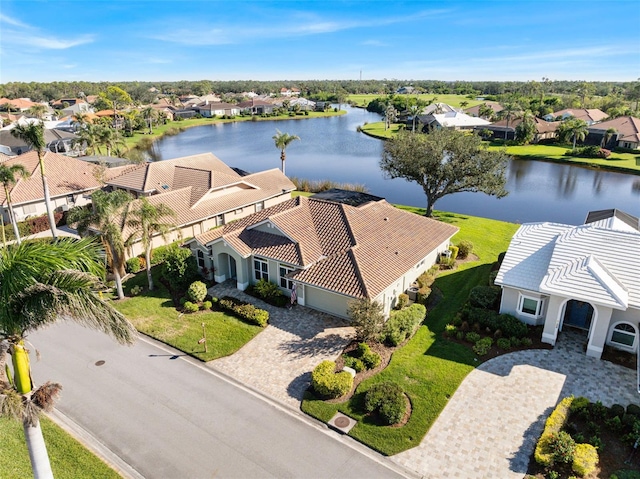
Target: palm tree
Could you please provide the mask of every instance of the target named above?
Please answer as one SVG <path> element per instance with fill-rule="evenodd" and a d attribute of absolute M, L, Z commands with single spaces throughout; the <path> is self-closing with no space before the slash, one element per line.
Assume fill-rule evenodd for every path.
<path fill-rule="evenodd" d="M 501 117 L 506 119 L 506 125 L 504 139 L 507 140 L 508 131 L 509 125 L 511 120 L 517 117 L 521 109 L 520 105 L 512 99 L 509 99 L 502 103 L 501 104 L 503 108 L 499 113 Z"/>
<path fill-rule="evenodd" d="M 123 112 L 122 117 L 123 115 L 125 127 L 128 131 L 128 136 L 133 136 L 133 131 L 136 121 L 140 114 L 139 110 L 133 109 L 128 110 L 130 111 Z"/>
<path fill-rule="evenodd" d="M 42 120 L 44 116 L 47 111 L 47 107 L 45 105 L 39 104 L 35 104 L 29 108 L 27 113 L 32 117 L 35 118 Z"/>
<path fill-rule="evenodd" d="M 283 133 L 276 129 L 277 133 L 273 137 L 275 144 L 276 148 L 281 149 L 281 165 L 282 173 L 285 174 L 285 165 L 286 155 L 285 151 L 288 145 L 294 141 L 301 139 L 296 135 L 291 135 L 287 133 Z"/>
<path fill-rule="evenodd" d="M 98 130 L 98 144 L 104 146 L 106 150 L 107 156 L 111 156 L 112 152 L 121 153 L 121 149 L 124 145 L 124 141 L 119 135 L 118 131 L 109 126 L 104 126 Z"/>
<path fill-rule="evenodd" d="M 409 110 L 412 116 L 412 132 L 415 133 L 416 123 L 417 118 L 423 111 L 427 104 L 424 100 L 416 99 L 415 103 L 410 106 Z"/>
<path fill-rule="evenodd" d="M 605 131 L 601 145 L 603 149 L 611 139 L 612 138 L 617 135 L 618 131 L 614 128 L 610 128 Z"/>
<path fill-rule="evenodd" d="M 19 177 L 26 178 L 30 176 L 28 170 L 21 164 L 16 164 L 8 167 L 6 164 L 0 164 L 0 181 L 3 185 L 9 212 L 10 222 L 12 224 L 17 243 L 20 244 L 21 240 L 18 227 L 17 222 L 13 208 L 10 191 L 12 186 L 17 183 L 16 175 Z"/>
<path fill-rule="evenodd" d="M 100 248 L 93 240 L 62 238 L 56 241 L 26 241 L 21 244 L 8 245 L 0 251 L 0 377 L 0 394 L 3 398 L 1 412 L 22 420 L 25 437 L 35 479 L 53 478 L 52 472 L 39 421 L 40 412 L 51 410 L 61 388 L 59 384 L 46 383 L 34 390 L 29 363 L 29 354 L 25 346 L 25 340 L 28 334 L 54 323 L 60 319 L 73 320 L 84 326 L 107 333 L 122 344 L 131 344 L 135 340 L 136 332 L 133 326 L 118 312 L 95 293 L 103 287 L 100 279 L 104 277 L 104 265 Z M 12 376 L 9 367 L 5 370 L 7 354 L 11 354 Z"/>
<path fill-rule="evenodd" d="M 88 112 L 84 112 L 80 111 L 74 114 L 72 118 L 73 118 L 73 124 L 75 125 L 82 126 L 87 124 L 89 120 Z"/>
<path fill-rule="evenodd" d="M 55 240 L 57 237 L 57 232 L 56 225 L 51 202 L 47 178 L 45 172 L 44 158 L 46 145 L 44 137 L 44 126 L 42 122 L 36 122 L 23 125 L 16 125 L 11 131 L 11 135 L 24 141 L 37 152 L 42 180 L 45 204 L 46 208 L 52 236 Z"/>
<path fill-rule="evenodd" d="M 117 292 L 119 299 L 125 299 L 122 287 L 122 276 L 124 276 L 125 248 L 122 232 L 123 228 L 126 223 L 128 210 L 132 198 L 126 191 L 118 190 L 109 193 L 99 190 L 92 194 L 92 208 L 76 207 L 70 210 L 68 216 L 68 223 L 77 223 L 77 230 L 81 236 L 94 235 L 99 237 L 107 253 L 107 258 L 115 278 Z"/>
<path fill-rule="evenodd" d="M 391 123 L 395 122 L 397 118 L 397 113 L 398 113 L 394 106 L 390 103 L 386 106 L 386 107 L 384 115 L 385 125 L 385 132 L 391 125 Z"/>
<path fill-rule="evenodd" d="M 588 133 L 588 125 L 584 120 L 573 118 L 562 123 L 558 128 L 558 134 L 563 141 L 567 141 L 572 138 L 573 144 L 573 149 L 575 150 L 577 140 L 583 141 Z"/>
<path fill-rule="evenodd" d="M 77 138 L 72 141 L 72 147 L 75 148 L 79 147 L 85 150 L 85 153 L 93 155 L 97 153 L 103 127 L 98 124 L 87 123 L 82 125 L 80 129 L 76 133 Z"/>
<path fill-rule="evenodd" d="M 152 128 L 153 120 L 157 117 L 157 113 L 155 109 L 149 106 L 142 110 L 142 114 L 145 119 L 147 122 L 149 130 L 149 134 L 152 134 L 153 132 Z"/>
<path fill-rule="evenodd" d="M 175 228 L 175 224 L 171 223 L 163 223 L 162 219 L 166 217 L 171 217 L 176 218 L 176 213 L 169 207 L 162 203 L 154 205 L 146 198 L 142 198 L 138 204 L 129 212 L 130 218 L 126 224 L 135 230 L 133 234 L 126 240 L 127 245 L 140 238 L 145 251 L 145 259 L 149 290 L 154 290 L 154 285 L 151 270 L 151 253 L 153 236 L 160 234 L 166 241 L 166 235 L 171 229 Z"/>

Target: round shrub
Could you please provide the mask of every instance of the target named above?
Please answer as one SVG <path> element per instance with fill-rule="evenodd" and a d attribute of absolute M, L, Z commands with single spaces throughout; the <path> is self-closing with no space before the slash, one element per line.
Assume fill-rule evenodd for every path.
<path fill-rule="evenodd" d="M 511 349 L 511 342 L 509 339 L 505 338 L 499 338 L 496 343 L 498 348 L 505 351 Z"/>
<path fill-rule="evenodd" d="M 549 450 L 554 462 L 568 464 L 573 462 L 576 444 L 572 437 L 568 433 L 561 431 L 550 436 L 548 446 Z"/>
<path fill-rule="evenodd" d="M 480 336 L 478 333 L 474 332 L 468 332 L 465 337 L 466 341 L 470 342 L 475 344 L 479 339 L 480 341 Z"/>
<path fill-rule="evenodd" d="M 613 417 L 619 417 L 621 420 L 624 415 L 625 413 L 625 407 L 619 404 L 613 404 L 610 408 L 610 416 Z"/>
<path fill-rule="evenodd" d="M 198 281 L 194 281 L 189 287 L 186 293 L 187 297 L 193 302 L 197 303 L 202 302 L 207 294 L 207 288 L 204 282 Z"/>
<path fill-rule="evenodd" d="M 127 273 L 134 273 L 134 274 L 140 271 L 142 267 L 140 258 L 136 257 L 131 257 L 133 258 L 128 259 L 125 264 L 125 269 Z"/>
<path fill-rule="evenodd" d="M 509 337 L 514 336 L 520 338 L 526 337 L 528 333 L 528 329 L 527 325 L 514 316 L 507 314 L 500 314 L 497 318 L 499 330 L 500 329 L 503 331 L 504 335 Z"/>
<path fill-rule="evenodd" d="M 373 351 L 369 351 L 362 355 L 361 359 L 367 369 L 374 369 L 379 366 L 381 362 L 381 358 L 379 354 Z"/>
<path fill-rule="evenodd" d="M 592 474 L 596 469 L 599 459 L 597 450 L 594 446 L 584 443 L 586 444 L 576 444 L 573 456 L 572 470 L 581 477 Z"/>
<path fill-rule="evenodd" d="M 570 408 L 571 413 L 575 413 L 577 414 L 586 409 L 590 403 L 590 401 L 588 398 L 581 396 L 577 397 L 575 397 L 572 402 Z"/>
<path fill-rule="evenodd" d="M 636 404 L 632 403 L 628 405 L 626 410 L 627 414 L 630 414 L 640 418 L 640 407 Z"/>
<path fill-rule="evenodd" d="M 196 312 L 200 309 L 199 308 L 198 304 L 190 302 L 191 301 L 186 301 L 183 306 L 183 309 L 185 313 L 192 313 Z"/>
<path fill-rule="evenodd" d="M 464 240 L 457 244 L 458 248 L 458 257 L 463 259 L 468 257 L 467 256 L 472 253 L 474 247 L 473 243 L 467 240 Z"/>
<path fill-rule="evenodd" d="M 370 413 L 376 411 L 384 423 L 389 425 L 396 424 L 403 418 L 406 412 L 406 402 L 402 388 L 397 384 L 389 382 L 384 382 L 373 386 L 365 393 L 365 410 Z"/>
<path fill-rule="evenodd" d="M 492 286 L 477 285 L 471 290 L 469 296 L 469 301 L 471 306 L 486 309 L 494 309 L 497 305 L 501 290 L 499 288 Z"/>
<path fill-rule="evenodd" d="M 335 374 L 335 362 L 326 360 L 320 363 L 313 371 L 311 377 L 311 384 L 313 388 L 319 395 L 331 398 L 338 398 L 348 393 L 351 389 L 353 385 L 353 377 L 347 372 L 342 371 Z"/>
<path fill-rule="evenodd" d="M 481 356 L 486 355 L 489 351 L 492 345 L 493 341 L 491 337 L 486 337 L 481 339 L 476 342 L 472 349 L 477 355 Z"/>
<path fill-rule="evenodd" d="M 366 367 L 362 359 L 346 355 L 344 355 L 344 365 L 353 369 L 357 372 L 360 372 L 366 369 Z"/>
<path fill-rule="evenodd" d="M 201 309 L 204 310 L 210 310 L 212 307 L 212 302 L 210 301 L 204 301 L 201 306 Z"/>

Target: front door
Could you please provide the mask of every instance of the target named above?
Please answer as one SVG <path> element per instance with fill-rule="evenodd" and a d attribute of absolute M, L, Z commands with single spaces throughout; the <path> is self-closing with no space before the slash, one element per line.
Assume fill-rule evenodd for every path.
<path fill-rule="evenodd" d="M 236 263 L 235 259 L 229 255 L 229 264 L 230 274 L 230 278 L 235 279 L 237 279 L 237 276 Z"/>
<path fill-rule="evenodd" d="M 570 300 L 566 306 L 563 324 L 565 325 L 584 330 L 589 331 L 594 311 L 593 307 L 589 303 L 575 300 Z"/>

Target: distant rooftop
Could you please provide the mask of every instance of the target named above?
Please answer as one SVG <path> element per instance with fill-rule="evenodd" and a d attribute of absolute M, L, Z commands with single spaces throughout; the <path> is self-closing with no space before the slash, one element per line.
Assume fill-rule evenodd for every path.
<path fill-rule="evenodd" d="M 346 204 L 352 206 L 357 207 L 370 202 L 377 202 L 383 200 L 384 198 L 361 192 L 335 188 L 317 193 L 312 196 L 315 199 L 320 199 L 337 203 Z"/>

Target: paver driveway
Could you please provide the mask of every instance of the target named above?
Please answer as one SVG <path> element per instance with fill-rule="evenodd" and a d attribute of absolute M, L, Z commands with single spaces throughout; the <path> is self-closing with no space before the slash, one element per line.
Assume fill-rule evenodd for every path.
<path fill-rule="evenodd" d="M 227 295 L 248 301 L 263 309 L 268 310 L 270 315 L 269 326 L 237 352 L 230 356 L 212 361 L 206 364 L 265 394 L 298 410 L 304 393 L 310 382 L 310 373 L 319 362 L 326 359 L 335 360 L 354 335 L 354 330 L 345 321 L 301 306 L 296 306 L 290 310 L 271 306 L 236 289 L 235 282 L 225 282 L 209 289 L 209 293 L 213 296 L 221 297 Z"/>
<path fill-rule="evenodd" d="M 481 365 L 467 376 L 419 446 L 394 456 L 393 460 L 427 478 L 482 478 L 521 479 L 526 472 L 529 459 L 548 415 L 560 399 L 569 395 L 584 396 L 593 401 L 601 400 L 604 405 L 638 403 L 640 399 L 635 387 L 636 371 L 585 356 L 576 335 L 563 332 L 554 349 L 520 351 L 495 358 Z"/>

